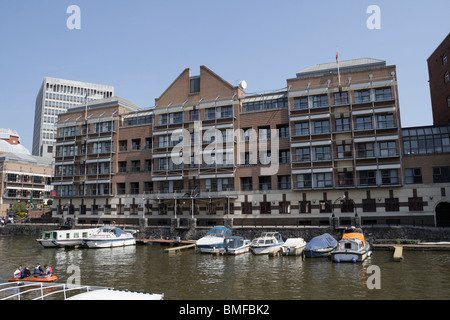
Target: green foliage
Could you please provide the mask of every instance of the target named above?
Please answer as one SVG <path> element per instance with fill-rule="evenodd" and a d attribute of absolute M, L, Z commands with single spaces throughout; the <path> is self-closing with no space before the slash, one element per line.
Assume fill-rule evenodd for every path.
<path fill-rule="evenodd" d="M 27 212 L 27 207 L 25 203 L 17 202 L 18 203 L 14 203 L 13 208 L 13 209 L 16 214 L 20 212 L 24 213 Z"/>

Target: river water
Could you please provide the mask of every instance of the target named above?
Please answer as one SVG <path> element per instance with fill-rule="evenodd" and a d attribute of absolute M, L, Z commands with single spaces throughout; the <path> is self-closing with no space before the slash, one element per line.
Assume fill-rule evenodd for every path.
<path fill-rule="evenodd" d="M 98 249 L 77 249 L 43 248 L 36 242 L 34 237 L 24 236 L 0 236 L 0 283 L 7 282 L 18 265 L 34 267 L 35 263 L 49 264 L 59 278 L 58 283 L 79 281 L 82 285 L 104 286 L 122 289 L 159 293 L 164 293 L 166 300 L 324 300 L 347 299 L 354 300 L 450 299 L 450 252 L 403 251 L 404 260 L 400 262 L 392 262 L 392 251 L 375 251 L 372 258 L 362 263 L 333 263 L 327 259 L 308 259 L 303 260 L 299 257 L 280 257 L 256 256 L 250 253 L 238 256 L 217 256 L 196 253 L 191 249 L 175 254 L 164 253 L 165 246 L 141 245 L 126 247 Z M 374 272 L 370 266 L 377 266 Z"/>

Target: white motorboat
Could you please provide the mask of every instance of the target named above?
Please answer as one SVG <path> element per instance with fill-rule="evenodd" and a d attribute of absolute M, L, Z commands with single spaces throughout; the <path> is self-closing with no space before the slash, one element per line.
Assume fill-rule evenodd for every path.
<path fill-rule="evenodd" d="M 288 238 L 282 246 L 282 254 L 285 255 L 293 256 L 297 256 L 301 255 L 307 243 L 306 242 L 303 238 Z"/>
<path fill-rule="evenodd" d="M 218 250 L 223 250 L 224 242 L 226 238 L 231 236 L 231 232 L 228 228 L 221 226 L 211 228 L 205 236 L 196 241 L 196 246 L 198 250 L 202 253 L 211 253 Z"/>
<path fill-rule="evenodd" d="M 280 233 L 276 232 L 266 232 L 260 237 L 256 238 L 251 242 L 250 247 L 251 251 L 256 255 L 269 254 L 273 253 L 281 248 L 284 242 Z"/>
<path fill-rule="evenodd" d="M 89 248 L 100 248 L 115 247 L 132 245 L 136 245 L 136 239 L 131 233 L 123 231 L 123 230 L 117 227 L 112 227 L 106 226 L 100 228 L 89 237 L 84 240 L 84 244 Z"/>
<path fill-rule="evenodd" d="M 224 251 L 223 249 L 224 254 L 233 255 L 237 255 L 241 254 L 248 253 L 250 249 L 250 245 L 251 241 L 239 236 L 232 236 L 230 237 L 225 239 L 224 242 Z"/>
<path fill-rule="evenodd" d="M 45 248 L 58 247 L 75 247 L 79 246 L 83 244 L 83 240 L 92 235 L 99 228 L 92 228 L 90 229 L 70 229 L 64 230 L 44 231 L 41 238 L 35 240 L 38 242 Z"/>
<path fill-rule="evenodd" d="M 331 257 L 332 261 L 337 262 L 361 262 L 373 254 L 370 249 L 370 244 L 366 240 L 361 229 L 352 227 L 345 230 L 342 239 L 338 243 L 337 247 L 331 252 Z"/>

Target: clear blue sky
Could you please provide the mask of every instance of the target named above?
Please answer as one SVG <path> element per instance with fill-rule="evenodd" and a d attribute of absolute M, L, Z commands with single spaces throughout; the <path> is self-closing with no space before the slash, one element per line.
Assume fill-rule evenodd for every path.
<path fill-rule="evenodd" d="M 450 31 L 450 0 L 419 1 L 381 0 L 312 1 L 220 0 L 131 0 L 125 1 L 87 0 L 0 0 L 0 127 L 14 128 L 20 133 L 22 144 L 31 151 L 36 96 L 45 76 L 112 85 L 117 95 L 146 108 L 154 105 L 154 101 L 186 67 L 191 68 L 192 75 L 198 75 L 200 65 L 205 65 L 231 83 L 236 84 L 241 80 L 247 80 L 249 93 L 285 88 L 287 78 L 293 78 L 298 71 L 316 64 L 335 61 L 335 51 L 338 46 L 340 61 L 365 57 L 386 60 L 388 65 L 397 65 L 402 123 L 403 127 L 432 124 L 431 107 L 426 60 Z M 365 12 L 370 5 L 378 5 L 381 10 L 381 30 L 369 30 L 365 24 L 370 15 Z M 70 5 L 78 5 L 81 10 L 81 30 L 69 30 L 65 23 L 70 16 L 66 11 Z"/>

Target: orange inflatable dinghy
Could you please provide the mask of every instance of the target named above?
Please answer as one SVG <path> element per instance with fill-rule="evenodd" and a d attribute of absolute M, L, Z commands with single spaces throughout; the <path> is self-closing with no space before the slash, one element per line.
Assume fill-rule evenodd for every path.
<path fill-rule="evenodd" d="M 53 275 L 52 275 L 48 277 L 39 277 L 41 276 L 35 277 L 29 277 L 21 279 L 13 278 L 9 279 L 8 282 L 15 282 L 19 281 L 28 282 L 53 282 L 57 280 L 58 278 L 57 276 Z"/>

